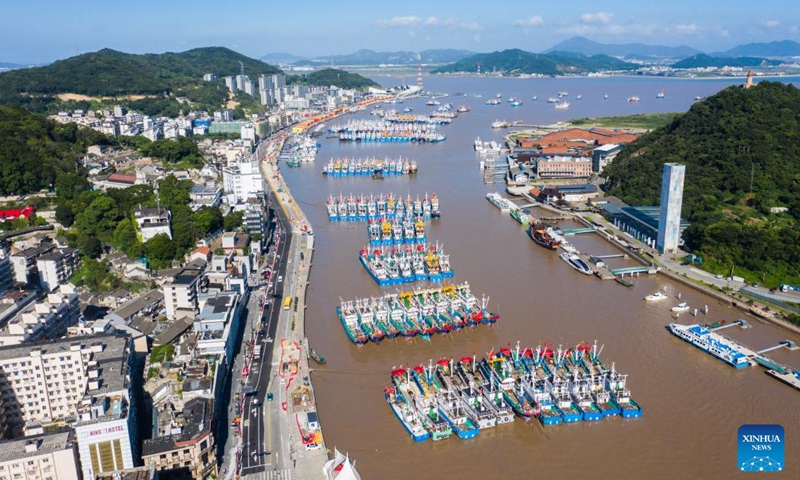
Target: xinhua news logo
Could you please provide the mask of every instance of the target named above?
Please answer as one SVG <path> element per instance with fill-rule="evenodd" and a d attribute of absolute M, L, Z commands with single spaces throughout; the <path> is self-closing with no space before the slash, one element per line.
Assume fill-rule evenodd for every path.
<path fill-rule="evenodd" d="M 781 472 L 784 468 L 784 428 L 779 425 L 742 425 L 738 431 L 738 466 L 740 471 L 747 472 Z"/>

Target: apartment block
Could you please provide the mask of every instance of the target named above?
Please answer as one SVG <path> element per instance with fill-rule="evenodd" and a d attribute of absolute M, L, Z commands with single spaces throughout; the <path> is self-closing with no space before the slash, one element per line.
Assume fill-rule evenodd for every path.
<path fill-rule="evenodd" d="M 72 431 L 30 437 L 0 442 L 0 480 L 80 480 L 78 464 L 74 440 L 74 435 Z"/>
<path fill-rule="evenodd" d="M 206 262 L 201 259 L 197 259 L 191 261 L 169 280 L 163 286 L 165 308 L 167 317 L 172 320 L 182 317 L 187 317 L 194 318 L 198 307 L 197 295 L 198 291 L 198 286 L 203 277 Z"/>
<path fill-rule="evenodd" d="M 52 292 L 60 285 L 69 281 L 80 265 L 80 258 L 78 250 L 70 248 L 62 248 L 42 255 L 36 259 L 36 264 L 39 277 L 39 285 L 43 288 L 45 292 Z"/>
<path fill-rule="evenodd" d="M 147 241 L 159 234 L 165 234 L 172 240 L 171 223 L 171 213 L 168 209 L 161 207 L 143 207 L 139 206 L 134 212 L 134 216 L 138 226 L 143 242 Z"/>
<path fill-rule="evenodd" d="M 54 339 L 63 335 L 69 327 L 77 323 L 80 313 L 79 299 L 76 288 L 71 284 L 59 285 L 56 291 L 48 294 L 40 300 L 29 304 L 19 311 L 0 328 L 0 346 L 17 345 L 42 339 Z"/>

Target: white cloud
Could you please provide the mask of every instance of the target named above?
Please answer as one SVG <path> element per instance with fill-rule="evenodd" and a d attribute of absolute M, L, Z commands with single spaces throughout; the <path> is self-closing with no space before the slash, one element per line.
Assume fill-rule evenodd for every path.
<path fill-rule="evenodd" d="M 712 32 L 716 35 L 725 38 L 729 38 L 730 34 L 728 30 L 720 26 L 715 26 L 713 27 L 712 28 Z"/>
<path fill-rule="evenodd" d="M 389 19 L 379 20 L 375 23 L 379 26 L 384 27 L 403 27 L 414 26 L 420 24 L 421 20 L 419 17 L 413 16 L 397 16 Z"/>
<path fill-rule="evenodd" d="M 762 27 L 772 29 L 777 27 L 781 24 L 779 20 L 765 20 L 758 23 Z"/>
<path fill-rule="evenodd" d="M 596 12 L 594 13 L 585 13 L 581 15 L 580 19 L 581 23 L 588 24 L 606 24 L 610 23 L 614 15 L 615 14 L 604 12 Z"/>
<path fill-rule="evenodd" d="M 424 24 L 426 26 L 435 26 L 439 24 L 439 22 L 438 18 L 433 16 L 430 16 L 425 19 Z"/>
<path fill-rule="evenodd" d="M 684 35 L 693 35 L 699 33 L 700 29 L 696 24 L 692 23 L 693 24 L 682 24 L 676 25 L 667 31 L 677 34 Z"/>
<path fill-rule="evenodd" d="M 457 18 L 449 18 L 444 21 L 444 26 L 451 29 L 460 29 L 474 31 L 482 30 L 481 25 L 476 22 L 463 21 Z"/>
<path fill-rule="evenodd" d="M 539 27 L 543 25 L 544 21 L 542 17 L 537 15 L 538 16 L 532 16 L 526 19 L 518 19 L 513 22 L 514 26 L 523 27 Z"/>

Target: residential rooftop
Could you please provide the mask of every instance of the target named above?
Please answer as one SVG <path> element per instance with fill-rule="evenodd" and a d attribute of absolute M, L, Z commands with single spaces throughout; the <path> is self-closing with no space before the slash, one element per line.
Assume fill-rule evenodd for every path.
<path fill-rule="evenodd" d="M 73 444 L 73 431 L 62 432 L 21 438 L 12 440 L 0 441 L 0 463 L 4 463 L 12 460 L 23 461 L 28 458 L 49 454 L 71 448 Z M 34 444 L 38 447 L 34 450 L 28 451 L 27 446 Z"/>

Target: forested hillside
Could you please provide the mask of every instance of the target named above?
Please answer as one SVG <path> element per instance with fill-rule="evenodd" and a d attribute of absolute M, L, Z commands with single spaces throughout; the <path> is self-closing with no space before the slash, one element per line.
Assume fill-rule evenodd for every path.
<path fill-rule="evenodd" d="M 800 89 L 781 83 L 761 82 L 752 88 L 730 87 L 692 106 L 690 110 L 665 127 L 657 129 L 627 146 L 606 170 L 608 191 L 632 205 L 658 205 L 662 164 L 667 161 L 686 164 L 686 173 L 683 214 L 692 224 L 684 236 L 688 247 L 705 258 L 713 267 L 725 272 L 734 266 L 737 273 L 759 281 L 764 278 L 775 283 L 800 279 L 800 120 Z M 771 213 L 771 207 L 786 207 L 788 212 Z"/>

